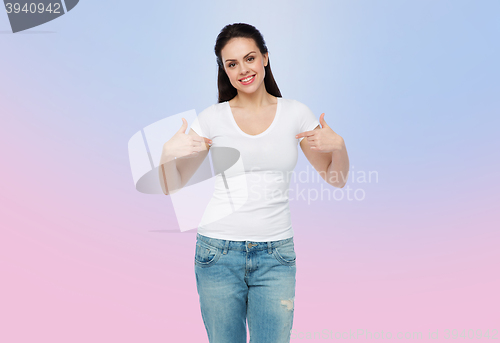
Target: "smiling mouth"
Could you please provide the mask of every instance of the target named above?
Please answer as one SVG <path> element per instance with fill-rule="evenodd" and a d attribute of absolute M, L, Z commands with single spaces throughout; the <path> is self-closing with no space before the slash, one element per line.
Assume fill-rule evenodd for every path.
<path fill-rule="evenodd" d="M 244 79 L 240 79 L 239 81 L 243 83 L 245 83 L 252 80 L 255 76 L 255 74 L 253 75 L 248 77 Z"/>

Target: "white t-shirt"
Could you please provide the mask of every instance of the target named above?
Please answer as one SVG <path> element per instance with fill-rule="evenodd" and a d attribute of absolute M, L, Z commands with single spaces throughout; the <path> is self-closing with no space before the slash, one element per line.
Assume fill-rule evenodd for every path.
<path fill-rule="evenodd" d="M 291 177 L 297 162 L 299 142 L 304 138 L 296 139 L 298 133 L 315 129 L 320 124 L 313 112 L 304 104 L 295 100 L 278 98 L 277 110 L 274 120 L 267 130 L 257 135 L 249 135 L 241 130 L 235 120 L 228 102 L 214 104 L 201 112 L 190 127 L 199 135 L 212 140 L 212 148 L 229 147 L 239 151 L 239 163 L 224 171 L 224 177 L 218 172 L 215 181 L 214 193 L 206 209 L 198 229 L 199 234 L 218 239 L 261 242 L 279 240 L 294 237 L 289 206 L 289 186 Z M 212 159 L 216 171 L 219 158 L 214 160 L 215 148 Z M 209 218 L 221 218 L 213 221 Z"/>

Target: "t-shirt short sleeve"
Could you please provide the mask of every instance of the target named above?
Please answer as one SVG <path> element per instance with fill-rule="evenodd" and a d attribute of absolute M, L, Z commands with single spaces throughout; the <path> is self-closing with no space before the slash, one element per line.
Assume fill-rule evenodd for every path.
<path fill-rule="evenodd" d="M 302 103 L 298 101 L 296 101 L 297 110 L 298 114 L 299 128 L 299 134 L 306 131 L 310 131 L 316 128 L 320 124 L 318 120 L 314 114 L 309 108 L 309 107 Z M 306 137 L 299 138 L 299 145 L 301 141 Z"/>
<path fill-rule="evenodd" d="M 211 139 L 210 125 L 210 114 L 211 114 L 214 107 L 214 105 L 211 106 L 203 110 L 192 123 L 190 127 L 192 129 L 196 132 L 199 136 L 204 137 Z"/>

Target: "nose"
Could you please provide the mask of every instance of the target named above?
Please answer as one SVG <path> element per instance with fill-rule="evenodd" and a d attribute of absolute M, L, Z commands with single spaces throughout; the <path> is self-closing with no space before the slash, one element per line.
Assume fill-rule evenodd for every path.
<path fill-rule="evenodd" d="M 249 68 L 244 64 L 240 64 L 241 68 L 240 66 L 240 78 L 243 77 L 247 76 L 249 73 Z"/>

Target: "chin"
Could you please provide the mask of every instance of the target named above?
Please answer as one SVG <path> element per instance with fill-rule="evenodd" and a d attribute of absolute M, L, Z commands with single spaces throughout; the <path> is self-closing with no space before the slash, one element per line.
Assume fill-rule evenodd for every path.
<path fill-rule="evenodd" d="M 251 87 L 245 86 L 241 86 L 241 84 L 239 88 L 237 88 L 237 89 L 243 92 L 248 93 L 253 93 L 263 84 L 257 85 L 252 84 Z"/>

